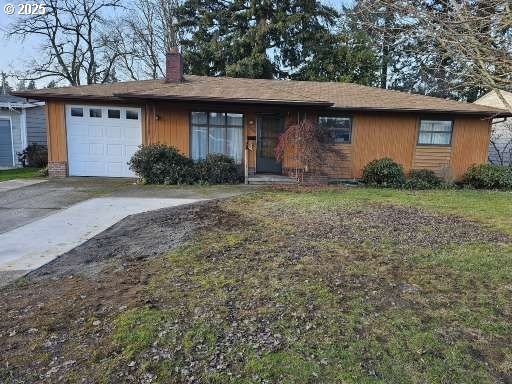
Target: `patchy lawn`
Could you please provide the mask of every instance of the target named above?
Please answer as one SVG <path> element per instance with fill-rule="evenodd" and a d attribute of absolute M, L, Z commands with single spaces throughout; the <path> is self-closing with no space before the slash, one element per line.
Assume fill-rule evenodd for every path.
<path fill-rule="evenodd" d="M 5 170 L 0 170 L 0 182 L 15 179 L 36 178 L 41 176 L 39 174 L 40 168 L 35 168 L 27 167 L 25 168 L 17 168 Z"/>
<path fill-rule="evenodd" d="M 309 193 L 277 192 L 256 193 L 227 200 L 133 216 L 32 276 L 4 289 L 0 296 L 0 382 L 62 382 L 249 383 L 512 383 L 512 205 L 509 193 L 461 191 L 411 192 L 367 189 L 352 189 Z M 162 243 L 171 249 L 160 256 L 151 255 L 164 251 Z"/>

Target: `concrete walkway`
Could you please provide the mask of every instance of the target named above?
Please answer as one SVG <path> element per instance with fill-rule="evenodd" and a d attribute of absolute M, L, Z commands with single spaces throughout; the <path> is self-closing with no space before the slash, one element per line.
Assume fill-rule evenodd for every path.
<path fill-rule="evenodd" d="M 182 205 L 199 201 L 199 199 L 106 197 L 87 200 L 25 225 L 4 233 L 0 234 L 0 274 L 4 275 L 0 280 L 11 279 L 18 277 L 49 262 L 61 254 L 70 250 L 108 228 L 125 217 L 129 215 L 162 208 Z"/>
<path fill-rule="evenodd" d="M 49 181 L 45 179 L 14 179 L 12 180 L 11 180 L 0 182 L 0 192 L 2 192 L 16 189 L 28 186 L 45 182 Z"/>

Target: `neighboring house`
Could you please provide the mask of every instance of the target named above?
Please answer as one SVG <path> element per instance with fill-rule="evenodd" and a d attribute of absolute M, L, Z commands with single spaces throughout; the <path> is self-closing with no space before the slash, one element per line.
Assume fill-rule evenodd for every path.
<path fill-rule="evenodd" d="M 17 153 L 22 151 L 30 144 L 35 143 L 43 145 L 47 145 L 46 134 L 46 118 L 43 103 L 29 102 L 24 98 L 8 95 L 0 95 L 0 168 L 20 166 L 17 157 Z"/>
<path fill-rule="evenodd" d="M 179 53 L 169 53 L 167 57 L 167 74 L 165 79 L 35 90 L 22 92 L 17 95 L 46 101 L 49 125 L 49 171 L 51 176 L 133 176 L 126 163 L 140 144 L 163 143 L 177 147 L 181 152 L 194 159 L 204 158 L 208 153 L 223 153 L 248 167 L 249 173 L 291 173 L 293 166 L 286 159 L 282 164 L 276 160 L 274 151 L 279 134 L 290 124 L 304 118 L 315 119 L 333 131 L 333 145 L 338 147 L 340 155 L 331 157 L 321 170 L 328 178 L 337 179 L 361 178 L 364 166 L 371 160 L 387 156 L 402 164 L 407 171 L 413 168 L 429 168 L 447 177 L 460 178 L 469 166 L 487 161 L 491 117 L 509 114 L 505 111 L 495 108 L 345 83 L 288 81 L 183 75 L 183 59 Z"/>
<path fill-rule="evenodd" d="M 489 149 L 489 162 L 493 164 L 504 165 L 512 165 L 512 119 L 504 117 L 494 119 L 492 125 L 492 131 Z M 494 90 L 493 90 L 480 98 L 474 102 L 476 104 L 505 109 L 507 108 Z M 512 93 L 504 91 L 500 91 L 500 92 L 507 102 L 508 104 L 512 106 Z"/>

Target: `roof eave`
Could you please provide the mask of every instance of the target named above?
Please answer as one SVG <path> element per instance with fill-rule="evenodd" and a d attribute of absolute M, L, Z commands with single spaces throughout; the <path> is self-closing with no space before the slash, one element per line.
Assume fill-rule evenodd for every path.
<path fill-rule="evenodd" d="M 190 96 L 168 95 L 164 96 L 160 95 L 150 94 L 118 93 L 113 95 L 122 99 L 152 100 L 171 101 L 185 101 L 208 102 L 237 103 L 235 104 L 262 104 L 285 105 L 297 105 L 306 106 L 327 107 L 331 107 L 335 104 L 327 101 L 303 100 L 290 100 L 268 99 L 233 98 L 197 96 Z"/>
<path fill-rule="evenodd" d="M 340 111 L 351 111 L 374 112 L 394 112 L 403 113 L 436 114 L 446 114 L 469 115 L 484 116 L 489 118 L 500 117 L 512 117 L 512 113 L 505 110 L 494 111 L 484 110 L 452 110 L 430 109 L 408 108 L 383 108 L 361 107 L 333 107 L 329 109 Z"/>

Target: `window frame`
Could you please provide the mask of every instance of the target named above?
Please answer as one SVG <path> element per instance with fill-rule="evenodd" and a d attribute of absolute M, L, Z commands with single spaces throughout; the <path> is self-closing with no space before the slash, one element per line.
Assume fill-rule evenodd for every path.
<path fill-rule="evenodd" d="M 437 147 L 451 147 L 452 145 L 454 126 L 454 119 L 445 118 L 441 117 L 430 117 L 427 116 L 418 118 L 417 129 L 417 135 L 416 146 Z M 450 137 L 449 142 L 450 143 L 446 144 L 420 143 L 420 136 L 422 132 L 421 129 L 421 125 L 422 121 L 435 121 L 450 122 Z M 447 131 L 422 131 L 431 133 L 435 132 L 440 133 L 447 133 Z"/>
<path fill-rule="evenodd" d="M 207 155 L 210 154 L 210 127 L 222 127 L 224 131 L 223 155 L 227 153 L 227 128 L 242 128 L 242 156 L 239 163 L 234 159 L 236 165 L 244 164 L 245 160 L 245 151 L 243 151 L 245 135 L 245 113 L 241 112 L 211 110 L 195 110 L 189 112 L 189 148 L 190 158 L 195 161 L 198 161 L 192 157 L 193 151 L 193 142 L 192 138 L 193 132 L 193 126 L 207 128 Z M 210 113 L 222 113 L 224 122 L 222 126 L 215 124 L 210 124 Z M 228 126 L 228 114 L 237 114 L 242 116 L 241 126 L 230 124 Z M 193 123 L 192 115 L 195 113 L 206 113 L 206 123 Z"/>
<path fill-rule="evenodd" d="M 76 106 L 70 106 L 69 109 L 69 113 L 70 117 L 75 118 L 84 118 L 84 107 Z M 80 109 L 81 111 L 81 115 L 73 115 L 73 110 L 77 110 Z"/>
<path fill-rule="evenodd" d="M 107 119 L 111 119 L 120 120 L 122 117 L 122 109 L 120 108 L 111 107 L 107 107 Z M 117 112 L 119 113 L 118 117 L 111 117 L 110 114 L 111 110 L 113 112 Z"/>
<path fill-rule="evenodd" d="M 103 109 L 102 107 L 90 107 L 88 108 L 89 114 L 88 118 L 98 119 L 102 119 L 104 118 Z M 93 116 L 93 111 L 99 111 L 99 116 Z"/>
<path fill-rule="evenodd" d="M 139 121 L 141 118 L 141 114 L 139 109 L 128 107 L 129 108 L 124 108 L 124 120 L 132 120 Z M 128 115 L 130 113 L 134 113 L 138 116 L 135 118 L 129 118 Z"/>
<path fill-rule="evenodd" d="M 352 115 L 346 115 L 348 114 L 340 115 L 332 115 L 324 114 L 320 115 L 320 113 L 317 117 L 317 123 L 320 127 L 320 119 L 323 118 L 329 118 L 348 119 L 350 122 L 350 138 L 349 142 L 333 142 L 327 143 L 330 145 L 352 145 L 353 141 L 353 130 L 354 132 L 353 120 L 354 120 Z M 328 130 L 332 130 L 337 128 L 332 128 Z"/>

